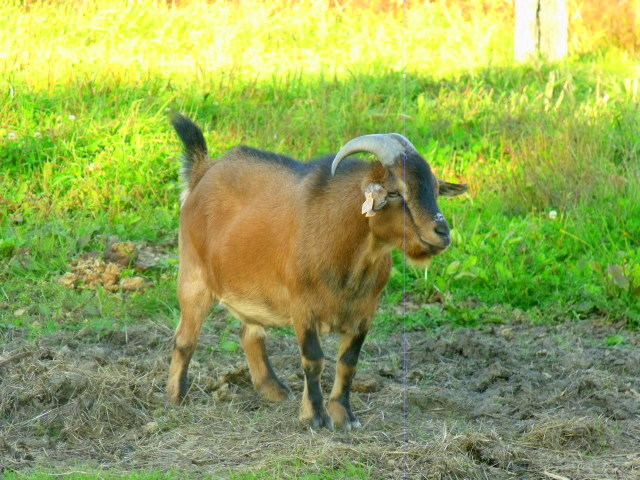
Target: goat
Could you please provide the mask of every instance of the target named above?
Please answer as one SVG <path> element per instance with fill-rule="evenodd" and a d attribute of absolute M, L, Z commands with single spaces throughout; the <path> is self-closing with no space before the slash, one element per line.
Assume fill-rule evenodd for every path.
<path fill-rule="evenodd" d="M 299 418 L 315 427 L 350 429 L 361 425 L 350 407 L 349 392 L 362 345 L 370 327 L 381 292 L 390 276 L 392 248 L 403 250 L 409 259 L 423 265 L 451 244 L 449 227 L 437 204 L 437 195 L 456 196 L 468 190 L 466 185 L 448 183 L 435 177 L 426 161 L 406 138 L 397 133 L 360 136 L 346 143 L 338 153 L 304 163 L 285 156 L 242 146 L 235 147 L 214 162 L 209 156 L 203 133 L 190 119 L 176 113 L 171 120 L 184 146 L 183 174 L 186 185 L 180 214 L 178 295 L 182 317 L 175 333 L 167 390 L 170 400 L 178 405 L 188 391 L 187 371 L 206 314 L 216 300 L 243 323 L 239 335 L 255 390 L 271 402 L 287 399 L 291 392 L 276 376 L 267 357 L 264 327 L 292 325 L 299 345 L 305 381 Z M 319 380 L 325 363 L 318 335 L 329 332 L 341 333 L 335 381 L 325 408 Z M 361 151 L 375 155 L 379 162 L 368 162 L 346 157 Z"/>

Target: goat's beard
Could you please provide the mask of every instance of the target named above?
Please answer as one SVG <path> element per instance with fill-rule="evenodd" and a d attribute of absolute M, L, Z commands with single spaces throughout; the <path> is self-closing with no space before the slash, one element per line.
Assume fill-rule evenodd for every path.
<path fill-rule="evenodd" d="M 443 249 L 426 244 L 421 243 L 410 243 L 404 252 L 410 263 L 417 266 L 425 267 L 429 265 L 432 258 L 444 252 L 446 248 Z"/>
<path fill-rule="evenodd" d="M 410 264 L 414 266 L 421 267 L 426 267 L 430 265 L 433 255 L 425 251 L 425 252 L 419 255 L 413 254 L 409 255 L 408 251 L 406 256 Z"/>

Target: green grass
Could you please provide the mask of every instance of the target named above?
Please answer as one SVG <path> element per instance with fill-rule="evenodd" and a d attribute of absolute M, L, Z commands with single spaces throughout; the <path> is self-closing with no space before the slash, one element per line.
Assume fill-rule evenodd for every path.
<path fill-rule="evenodd" d="M 89 251 L 101 251 L 107 238 L 175 244 L 178 213 L 179 142 L 167 123 L 168 108 L 187 113 L 202 125 L 213 156 L 240 142 L 304 158 L 335 151 L 352 137 L 371 132 L 404 131 L 442 177 L 467 181 L 472 189 L 467 197 L 441 200 L 441 207 L 455 228 L 453 247 L 425 271 L 406 266 L 398 254 L 377 322 L 380 331 L 398 331 L 405 310 L 409 329 L 512 321 L 515 316 L 542 322 L 571 320 L 595 316 L 636 328 L 640 323 L 640 169 L 637 127 L 640 122 L 637 57 L 613 47 L 576 54 L 561 64 L 512 65 L 510 61 L 511 35 L 508 7 L 468 12 L 438 2 L 414 5 L 409 11 L 404 29 L 401 7 L 386 11 L 355 7 L 327 8 L 304 0 L 284 9 L 259 0 L 240 4 L 187 2 L 178 9 L 148 1 L 131 6 L 119 1 L 85 2 L 79 7 L 65 2 L 28 3 L 28 8 L 16 1 L 0 6 L 0 187 L 0 326 L 27 328 L 34 336 L 65 328 L 117 328 L 145 317 L 174 324 L 178 315 L 174 291 L 175 265 L 144 273 L 155 285 L 141 294 L 70 291 L 55 282 L 72 260 Z M 409 305 L 401 305 L 406 288 Z"/>
<path fill-rule="evenodd" d="M 231 472 L 216 474 L 190 475 L 186 478 L 197 478 L 211 480 L 223 479 L 240 480 L 273 480 L 293 477 L 302 480 L 347 480 L 366 479 L 371 477 L 370 473 L 366 467 L 346 461 L 333 465 L 309 465 L 301 461 L 283 462 L 279 468 L 249 473 L 235 473 Z M 184 472 L 138 472 L 126 474 L 117 474 L 98 470 L 78 468 L 77 471 L 69 472 L 48 471 L 44 470 L 27 473 L 6 472 L 4 478 L 8 480 L 48 480 L 60 477 L 71 480 L 171 480 L 184 478 Z"/>
<path fill-rule="evenodd" d="M 48 473 L 45 471 L 25 474 L 8 472 L 4 478 L 7 480 L 49 480 L 53 478 L 63 478 L 71 480 L 155 480 L 172 480 L 182 478 L 180 474 L 169 474 L 157 472 L 134 473 L 125 475 L 120 475 L 98 471 L 92 472 L 86 472 L 82 471 L 61 473 L 55 472 Z"/>

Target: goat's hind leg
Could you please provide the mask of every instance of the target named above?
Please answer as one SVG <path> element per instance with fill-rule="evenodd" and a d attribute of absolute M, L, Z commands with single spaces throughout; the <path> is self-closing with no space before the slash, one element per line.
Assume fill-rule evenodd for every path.
<path fill-rule="evenodd" d="M 268 358 L 265 345 L 265 336 L 264 327 L 244 321 L 240 333 L 241 344 L 245 354 L 251 375 L 254 389 L 268 400 L 273 402 L 282 401 L 288 398 L 292 392 L 278 379 L 273 370 Z"/>
<path fill-rule="evenodd" d="M 188 276 L 180 274 L 178 293 L 181 312 L 181 319 L 174 336 L 174 343 L 167 385 L 167 391 L 171 402 L 178 405 L 187 393 L 188 387 L 187 373 L 189 364 L 196 347 L 204 319 L 210 309 L 213 302 L 213 296 L 203 279 L 192 274 Z"/>

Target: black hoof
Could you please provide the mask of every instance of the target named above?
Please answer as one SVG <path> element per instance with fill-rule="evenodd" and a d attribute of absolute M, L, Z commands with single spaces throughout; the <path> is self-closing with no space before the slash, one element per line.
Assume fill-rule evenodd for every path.
<path fill-rule="evenodd" d="M 328 428 L 329 430 L 333 430 L 334 426 L 332 418 L 325 412 L 320 413 L 316 413 L 311 421 L 310 425 L 312 429 Z"/>

